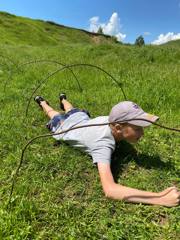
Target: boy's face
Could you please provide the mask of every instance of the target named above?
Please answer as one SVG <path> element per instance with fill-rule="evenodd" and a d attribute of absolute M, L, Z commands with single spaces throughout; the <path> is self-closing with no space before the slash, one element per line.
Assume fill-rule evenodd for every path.
<path fill-rule="evenodd" d="M 124 140 L 126 140 L 131 143 L 135 143 L 139 141 L 138 140 L 144 135 L 143 127 L 137 126 L 130 124 L 126 124 L 128 125 L 123 126 L 122 133 Z"/>

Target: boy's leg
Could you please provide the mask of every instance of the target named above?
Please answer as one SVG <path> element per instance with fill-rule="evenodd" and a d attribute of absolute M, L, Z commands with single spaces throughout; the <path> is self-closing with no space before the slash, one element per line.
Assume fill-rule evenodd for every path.
<path fill-rule="evenodd" d="M 48 105 L 46 101 L 42 101 L 40 104 L 43 110 L 50 119 L 51 119 L 55 116 L 59 114 L 61 113 L 55 110 L 51 107 Z"/>
<path fill-rule="evenodd" d="M 67 101 L 66 94 L 65 93 L 61 93 L 59 96 L 60 102 L 60 107 L 64 112 L 65 110 L 65 114 L 66 113 L 73 109 L 74 108 L 72 104 L 71 103 Z M 85 113 L 86 111 L 86 114 L 90 117 L 91 117 L 89 112 L 87 110 L 83 110 Z"/>
<path fill-rule="evenodd" d="M 71 103 L 67 101 L 66 94 L 64 93 L 60 93 L 59 97 L 60 101 L 60 106 L 63 111 L 65 111 L 65 113 L 66 113 L 73 109 L 74 108 L 72 104 Z"/>
<path fill-rule="evenodd" d="M 74 108 L 72 104 L 65 99 L 62 99 L 61 102 L 63 105 L 65 113 L 67 113 L 68 112 Z"/>
<path fill-rule="evenodd" d="M 34 100 L 43 110 L 50 119 L 51 119 L 55 116 L 60 114 L 59 112 L 55 110 L 51 107 L 50 107 L 48 102 L 42 97 L 40 96 L 36 96 L 34 99 Z"/>

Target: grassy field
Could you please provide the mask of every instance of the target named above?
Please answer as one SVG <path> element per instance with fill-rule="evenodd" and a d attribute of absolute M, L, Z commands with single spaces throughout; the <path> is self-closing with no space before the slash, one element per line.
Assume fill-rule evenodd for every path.
<path fill-rule="evenodd" d="M 73 33 L 68 33 L 71 29 L 64 29 L 66 38 L 56 43 L 45 41 L 30 34 L 29 39 L 20 37 L 4 30 L 4 38 L 7 42 L 0 40 L 0 83 L 1 131 L 0 151 L 1 155 L 0 172 L 0 239 L 44 239 L 125 239 L 179 240 L 180 236 L 180 207 L 170 208 L 137 204 L 130 204 L 105 198 L 100 183 L 97 169 L 93 166 L 92 161 L 88 156 L 63 144 L 57 144 L 52 138 L 40 139 L 34 142 L 26 151 L 24 161 L 17 180 L 12 198 L 11 210 L 7 208 L 7 204 L 14 172 L 20 160 L 21 152 L 27 141 L 38 135 L 49 133 L 45 127 L 47 119 L 35 103 L 31 101 L 27 117 L 25 113 L 28 101 L 34 89 L 51 73 L 61 67 L 57 64 L 47 62 L 31 64 L 19 67 L 23 63 L 39 59 L 59 61 L 64 64 L 85 63 L 97 65 L 112 74 L 122 85 L 128 99 L 136 102 L 146 110 L 159 116 L 161 124 L 173 127 L 179 128 L 180 103 L 179 99 L 180 79 L 180 42 L 176 41 L 162 46 L 150 46 L 138 47 L 112 43 L 105 40 L 93 42 L 91 37 L 84 40 L 85 36 L 77 33 L 78 41 L 70 41 Z M 114 155 L 112 167 L 116 181 L 128 186 L 150 191 L 160 191 L 169 186 L 175 185 L 180 187 L 179 180 L 180 165 L 179 134 L 152 126 L 146 130 L 144 138 L 137 145 L 130 145 L 124 142 L 118 145 Z M 42 95 L 49 101 L 51 105 L 58 109 L 58 96 L 61 91 L 66 92 L 69 100 L 76 106 L 88 109 L 93 117 L 101 115 L 108 115 L 112 106 L 118 102 L 124 100 L 123 94 L 119 88 L 109 77 L 99 70 L 88 67 L 74 67 L 73 70 L 77 77 L 83 90 L 82 93 L 71 72 L 67 70 L 61 71 L 47 80 L 37 91 L 34 95 Z M 39 26 L 37 21 L 28 20 Z M 10 29 L 15 26 L 10 25 Z"/>

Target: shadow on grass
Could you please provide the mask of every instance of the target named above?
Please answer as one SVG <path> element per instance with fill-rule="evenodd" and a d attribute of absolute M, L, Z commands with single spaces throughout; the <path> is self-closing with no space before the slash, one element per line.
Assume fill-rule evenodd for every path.
<path fill-rule="evenodd" d="M 112 158 L 111 168 L 112 172 L 115 182 L 117 182 L 118 178 L 121 174 L 123 171 L 124 166 L 126 166 L 129 162 L 133 160 L 139 167 L 142 167 L 148 169 L 156 168 L 157 169 L 174 170 L 174 165 L 170 162 L 164 162 L 160 159 L 159 155 L 149 155 L 145 153 L 141 154 L 138 153 L 132 145 L 124 141 L 121 141 L 117 146 Z"/>

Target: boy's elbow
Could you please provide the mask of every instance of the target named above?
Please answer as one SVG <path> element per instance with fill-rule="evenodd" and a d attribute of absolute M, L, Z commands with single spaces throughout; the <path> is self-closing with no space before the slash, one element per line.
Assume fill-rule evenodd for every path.
<path fill-rule="evenodd" d="M 112 185 L 111 185 L 103 189 L 104 191 L 105 196 L 106 198 L 115 199 L 123 200 L 123 196 L 122 198 L 120 194 L 119 193 L 117 198 L 116 190 L 116 185 L 114 184 Z"/>
<path fill-rule="evenodd" d="M 107 198 L 114 199 L 112 192 L 110 190 L 106 190 L 105 192 L 104 190 L 105 197 Z"/>
<path fill-rule="evenodd" d="M 112 190 L 106 190 L 105 192 L 104 190 L 105 197 L 109 199 L 116 199 L 115 195 L 114 195 Z"/>
<path fill-rule="evenodd" d="M 103 192 L 106 198 L 110 198 L 109 195 L 110 197 L 109 189 L 105 188 L 103 188 Z"/>
<path fill-rule="evenodd" d="M 108 186 L 104 188 L 103 187 L 104 193 L 106 198 L 112 198 L 112 187 L 114 186 Z"/>

